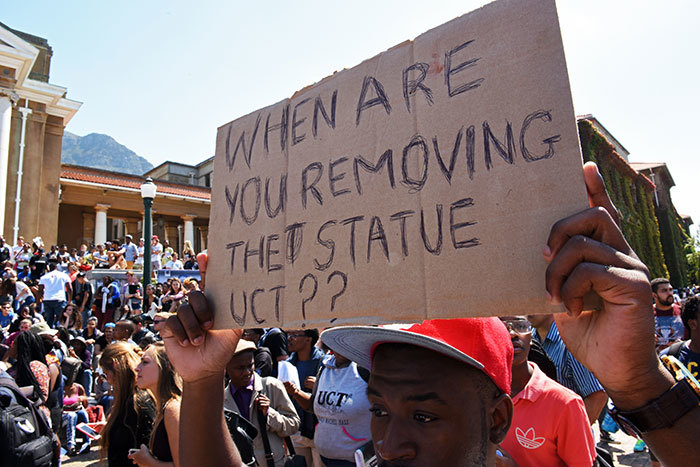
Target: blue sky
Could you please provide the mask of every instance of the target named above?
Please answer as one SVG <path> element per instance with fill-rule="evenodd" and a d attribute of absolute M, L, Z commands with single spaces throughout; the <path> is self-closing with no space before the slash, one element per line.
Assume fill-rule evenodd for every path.
<path fill-rule="evenodd" d="M 155 1 L 128 2 L 18 2 L 4 12 L 1 21 L 11 27 L 47 38 L 54 51 L 50 82 L 68 87 L 68 97 L 85 103 L 66 128 L 75 134 L 106 133 L 156 165 L 166 160 L 195 163 L 213 155 L 216 127 L 287 96 L 337 70 L 352 66 L 392 46 L 480 6 L 484 1 L 357 1 L 349 2 L 310 1 L 272 2 Z M 633 161 L 667 162 L 677 186 L 671 192 L 677 209 L 700 223 L 697 182 L 700 172 L 699 151 L 694 142 L 700 98 L 698 91 L 700 32 L 700 3 L 689 1 L 659 2 L 642 1 L 560 0 L 558 6 L 576 114 L 593 113 L 630 152 Z"/>

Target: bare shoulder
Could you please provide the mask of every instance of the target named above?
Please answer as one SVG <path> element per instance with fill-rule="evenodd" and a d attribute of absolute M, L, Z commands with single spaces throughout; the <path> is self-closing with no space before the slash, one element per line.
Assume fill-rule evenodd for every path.
<path fill-rule="evenodd" d="M 170 419 L 175 421 L 179 420 L 181 400 L 180 398 L 174 398 L 169 401 L 166 405 L 164 411 L 164 417 L 167 424 Z"/>

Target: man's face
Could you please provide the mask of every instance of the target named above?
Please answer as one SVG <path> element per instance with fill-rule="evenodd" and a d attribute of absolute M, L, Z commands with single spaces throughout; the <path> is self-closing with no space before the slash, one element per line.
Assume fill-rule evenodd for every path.
<path fill-rule="evenodd" d="M 547 314 L 536 314 L 534 315 L 527 315 L 527 318 L 533 327 L 539 327 L 548 322 L 552 316 L 553 315 Z"/>
<path fill-rule="evenodd" d="M 232 384 L 237 388 L 245 388 L 249 383 L 254 371 L 254 355 L 252 350 L 250 351 L 245 351 L 233 357 L 229 362 L 226 368 Z"/>
<path fill-rule="evenodd" d="M 668 307 L 674 304 L 673 290 L 672 286 L 667 283 L 658 285 L 657 291 L 653 295 L 657 305 Z"/>
<path fill-rule="evenodd" d="M 129 332 L 126 326 L 119 324 L 117 324 L 114 329 L 114 339 L 117 340 L 127 340 L 130 336 L 129 337 Z"/>
<path fill-rule="evenodd" d="M 530 323 L 526 316 L 509 316 L 500 318 L 506 326 L 510 334 L 512 345 L 513 343 L 514 356 L 512 366 L 515 367 L 522 364 L 528 360 L 528 356 L 530 349 L 532 336 L 531 332 Z"/>
<path fill-rule="evenodd" d="M 504 400 L 496 397 L 496 389 L 489 390 L 489 383 L 484 375 L 462 363 L 429 350 L 409 345 L 382 344 L 378 347 L 375 353 L 367 392 L 372 411 L 371 426 L 372 438 L 381 466 L 467 466 L 486 465 L 489 455 L 490 439 L 494 437 L 494 425 L 493 410 L 494 400 Z M 502 437 L 491 442 L 499 443 L 505 435 L 512 415 L 512 410 L 506 416 Z"/>
<path fill-rule="evenodd" d="M 23 320 L 20 323 L 19 330 L 20 332 L 29 331 L 31 327 L 31 321 Z"/>
<path fill-rule="evenodd" d="M 300 330 L 296 330 L 288 332 L 288 352 L 298 352 L 303 349 L 312 342 L 310 337 L 305 336 L 304 331 Z"/>
<path fill-rule="evenodd" d="M 12 307 L 11 303 L 8 302 L 1 305 L 1 311 L 3 316 L 8 316 L 12 311 Z"/>
<path fill-rule="evenodd" d="M 112 342 L 110 341 L 114 340 L 114 328 L 112 327 L 106 327 L 104 330 L 104 334 L 107 341 L 108 342 Z"/>

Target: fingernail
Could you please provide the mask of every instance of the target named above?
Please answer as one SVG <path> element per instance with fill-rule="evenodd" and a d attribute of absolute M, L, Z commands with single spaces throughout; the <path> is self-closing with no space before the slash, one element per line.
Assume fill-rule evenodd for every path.
<path fill-rule="evenodd" d="M 546 257 L 550 257 L 551 255 L 551 250 L 549 246 L 548 245 L 544 247 L 543 254 Z"/>
<path fill-rule="evenodd" d="M 203 336 L 199 336 L 195 338 L 194 337 L 193 344 L 195 345 L 199 345 L 204 341 Z"/>
<path fill-rule="evenodd" d="M 551 294 L 547 291 L 546 293 L 546 297 L 548 302 L 552 303 L 552 298 Z"/>
<path fill-rule="evenodd" d="M 179 344 L 183 347 L 187 347 L 189 343 L 190 342 L 186 339 L 184 340 L 179 341 Z"/>
<path fill-rule="evenodd" d="M 210 320 L 203 323 L 202 326 L 204 329 L 208 329 L 212 327 L 213 326 L 213 322 Z"/>

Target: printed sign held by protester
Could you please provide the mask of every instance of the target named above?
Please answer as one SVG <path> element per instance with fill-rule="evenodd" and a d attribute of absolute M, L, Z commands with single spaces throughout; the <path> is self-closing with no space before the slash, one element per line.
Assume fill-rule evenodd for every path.
<path fill-rule="evenodd" d="M 321 327 L 346 323 L 378 323 L 422 320 L 427 318 L 493 315 L 517 309 L 550 311 L 545 296 L 543 250 L 552 222 L 587 207 L 578 137 L 556 9 L 554 0 L 503 0 L 486 5 L 295 93 L 292 97 L 228 123 L 218 129 L 212 196 L 207 293 L 217 309 L 217 327 Z"/>

